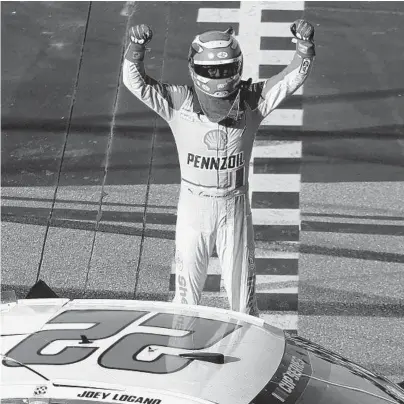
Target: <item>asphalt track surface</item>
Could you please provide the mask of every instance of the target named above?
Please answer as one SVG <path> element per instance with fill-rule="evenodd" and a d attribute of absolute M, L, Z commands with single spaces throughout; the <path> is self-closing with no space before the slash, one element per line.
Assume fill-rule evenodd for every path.
<path fill-rule="evenodd" d="M 207 26 L 196 23 L 198 3 L 137 3 L 131 6 L 121 2 L 60 2 L 24 3 L 2 2 L 2 290 L 14 288 L 21 297 L 38 278 L 43 279 L 60 294 L 68 297 L 149 299 L 168 300 L 169 260 L 172 255 L 179 172 L 174 142 L 164 123 L 129 94 L 121 82 L 120 71 L 126 31 L 131 23 L 151 22 L 157 28 L 147 66 L 150 75 L 174 83 L 188 81 L 185 59 L 191 38 Z M 404 379 L 404 124 L 404 78 L 400 76 L 404 53 L 403 2 L 307 2 L 303 15 L 316 24 L 317 63 L 298 100 L 304 111 L 303 127 L 298 130 L 280 129 L 273 136 L 303 140 L 301 207 L 302 221 L 299 267 L 299 333 L 397 381 Z M 236 2 L 210 2 L 209 7 L 238 7 Z M 205 300 L 205 304 L 216 304 L 213 298 Z"/>

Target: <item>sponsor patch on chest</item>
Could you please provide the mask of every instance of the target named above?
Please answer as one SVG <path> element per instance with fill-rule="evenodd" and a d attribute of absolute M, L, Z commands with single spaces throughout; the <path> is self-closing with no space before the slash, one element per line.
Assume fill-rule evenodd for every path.
<path fill-rule="evenodd" d="M 206 170 L 225 170 L 238 168 L 245 165 L 244 157 L 244 153 L 242 152 L 236 154 L 228 156 L 217 157 L 207 156 L 203 156 L 191 153 L 188 153 L 187 160 L 187 164 L 196 168 Z"/>

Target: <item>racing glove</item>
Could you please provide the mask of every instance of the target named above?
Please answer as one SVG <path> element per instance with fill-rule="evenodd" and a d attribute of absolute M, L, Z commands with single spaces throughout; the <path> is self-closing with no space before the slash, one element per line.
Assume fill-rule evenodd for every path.
<path fill-rule="evenodd" d="M 151 41 L 153 34 L 151 27 L 145 24 L 140 24 L 142 25 L 137 25 L 130 28 L 129 31 L 130 44 L 125 54 L 126 59 L 132 62 L 136 62 L 143 61 L 146 49 L 145 45 Z"/>
<path fill-rule="evenodd" d="M 290 27 L 292 34 L 296 39 L 296 53 L 303 58 L 311 57 L 315 56 L 314 33 L 314 27 L 308 20 L 300 19 L 293 22 Z"/>

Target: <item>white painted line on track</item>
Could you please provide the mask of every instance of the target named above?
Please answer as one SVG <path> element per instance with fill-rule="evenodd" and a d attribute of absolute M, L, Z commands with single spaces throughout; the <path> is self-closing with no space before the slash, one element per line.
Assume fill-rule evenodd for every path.
<path fill-rule="evenodd" d="M 234 22 L 232 23 L 239 21 L 240 9 L 234 9 L 228 8 L 230 9 L 212 8 L 200 8 L 198 11 L 197 22 L 201 23 L 215 23 L 220 22 L 224 23 L 229 22 L 229 23 Z"/>
<path fill-rule="evenodd" d="M 297 11 L 304 10 L 305 5 L 304 1 L 289 1 L 282 0 L 284 1 L 263 1 L 253 2 L 256 3 L 261 9 L 270 10 L 282 10 L 291 11 L 295 10 Z"/>
<path fill-rule="evenodd" d="M 260 50 L 260 65 L 288 65 L 293 59 L 295 54 L 295 50 Z"/>
<path fill-rule="evenodd" d="M 253 192 L 299 192 L 301 187 L 300 182 L 301 174 L 253 174 L 250 179 L 250 190 Z"/>
<path fill-rule="evenodd" d="M 280 288 L 265 290 L 259 291 L 258 289 L 256 292 L 257 294 L 266 295 L 291 295 L 298 294 L 298 288 L 296 287 L 291 287 L 287 288 Z M 221 290 L 218 292 L 208 291 L 204 291 L 202 296 L 218 297 L 227 299 L 227 295 L 226 292 L 223 287 L 223 283 L 221 283 Z"/>
<path fill-rule="evenodd" d="M 265 117 L 262 123 L 261 128 L 264 126 L 301 126 L 303 122 L 303 110 L 299 109 L 276 109 L 270 113 L 267 117 Z"/>
<path fill-rule="evenodd" d="M 257 294 L 264 294 L 268 295 L 275 294 L 291 294 L 289 295 L 296 294 L 297 296 L 298 292 L 298 287 L 296 286 L 297 287 L 292 287 L 278 288 L 261 290 L 257 290 Z"/>
<path fill-rule="evenodd" d="M 276 314 L 260 313 L 260 318 L 263 319 L 267 323 L 273 326 L 283 329 L 288 329 L 292 330 L 292 329 L 296 330 L 298 327 L 298 314 L 292 314 L 280 313 Z"/>
<path fill-rule="evenodd" d="M 211 257 L 210 260 L 208 270 L 208 274 L 221 274 L 222 270 L 221 269 L 220 262 L 218 257 Z"/>
<path fill-rule="evenodd" d="M 218 292 L 207 291 L 203 291 L 202 298 L 204 297 L 211 298 L 219 298 L 225 300 L 227 303 L 227 294 L 223 288 L 221 286 L 221 290 Z"/>
<path fill-rule="evenodd" d="M 294 253 L 298 254 L 300 242 L 298 241 L 274 241 L 256 240 L 256 248 L 259 248 L 265 250 L 271 251 L 273 252 L 278 251 L 283 254 Z"/>
<path fill-rule="evenodd" d="M 285 38 L 290 37 L 292 42 L 293 37 L 291 33 L 290 28 L 291 22 L 264 22 L 260 24 L 259 29 L 259 33 L 261 37 L 280 37 Z"/>
<path fill-rule="evenodd" d="M 254 81 L 259 75 L 260 42 L 261 5 L 257 2 L 242 1 L 240 4 L 239 27 L 239 37 L 240 45 L 243 52 L 243 63 L 244 65 L 243 70 L 248 77 L 252 77 Z"/>
<path fill-rule="evenodd" d="M 269 2 L 263 1 L 257 2 L 243 1 L 241 5 L 240 9 L 230 8 L 226 9 L 216 8 L 200 8 L 198 11 L 197 22 L 207 23 L 228 22 L 238 22 L 245 12 L 244 3 L 250 3 L 248 7 L 258 13 L 262 10 L 297 10 L 295 11 L 304 10 L 304 2 L 296 1 L 289 1 Z M 282 36 L 278 34 L 272 36 Z M 278 23 L 282 25 L 287 23 Z M 267 23 L 262 23 L 259 21 L 260 24 L 265 24 Z M 290 37 L 290 30 L 288 35 Z"/>
<path fill-rule="evenodd" d="M 252 209 L 252 217 L 254 225 L 300 225 L 300 209 Z"/>
<path fill-rule="evenodd" d="M 259 247 L 256 247 L 255 252 L 255 256 L 256 258 L 279 259 L 297 259 L 299 258 L 299 254 L 298 252 L 276 251 Z"/>
<path fill-rule="evenodd" d="M 256 275 L 256 283 L 257 285 L 268 284 L 276 284 L 285 283 L 298 282 L 298 278 L 299 279 L 298 275 Z"/>
<path fill-rule="evenodd" d="M 283 141 L 275 142 L 261 141 L 255 140 L 254 147 L 252 153 L 252 158 L 291 158 L 301 158 L 302 154 L 302 141 Z"/>

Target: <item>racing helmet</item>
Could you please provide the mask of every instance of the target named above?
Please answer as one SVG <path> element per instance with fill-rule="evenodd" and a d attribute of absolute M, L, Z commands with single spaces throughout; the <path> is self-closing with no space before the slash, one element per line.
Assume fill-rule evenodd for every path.
<path fill-rule="evenodd" d="M 238 42 L 232 35 L 234 31 L 231 27 L 225 31 L 207 31 L 196 36 L 192 42 L 189 52 L 188 59 L 190 75 L 196 89 L 207 95 L 217 98 L 225 98 L 229 96 L 239 89 L 240 85 L 243 66 L 243 56 Z"/>

